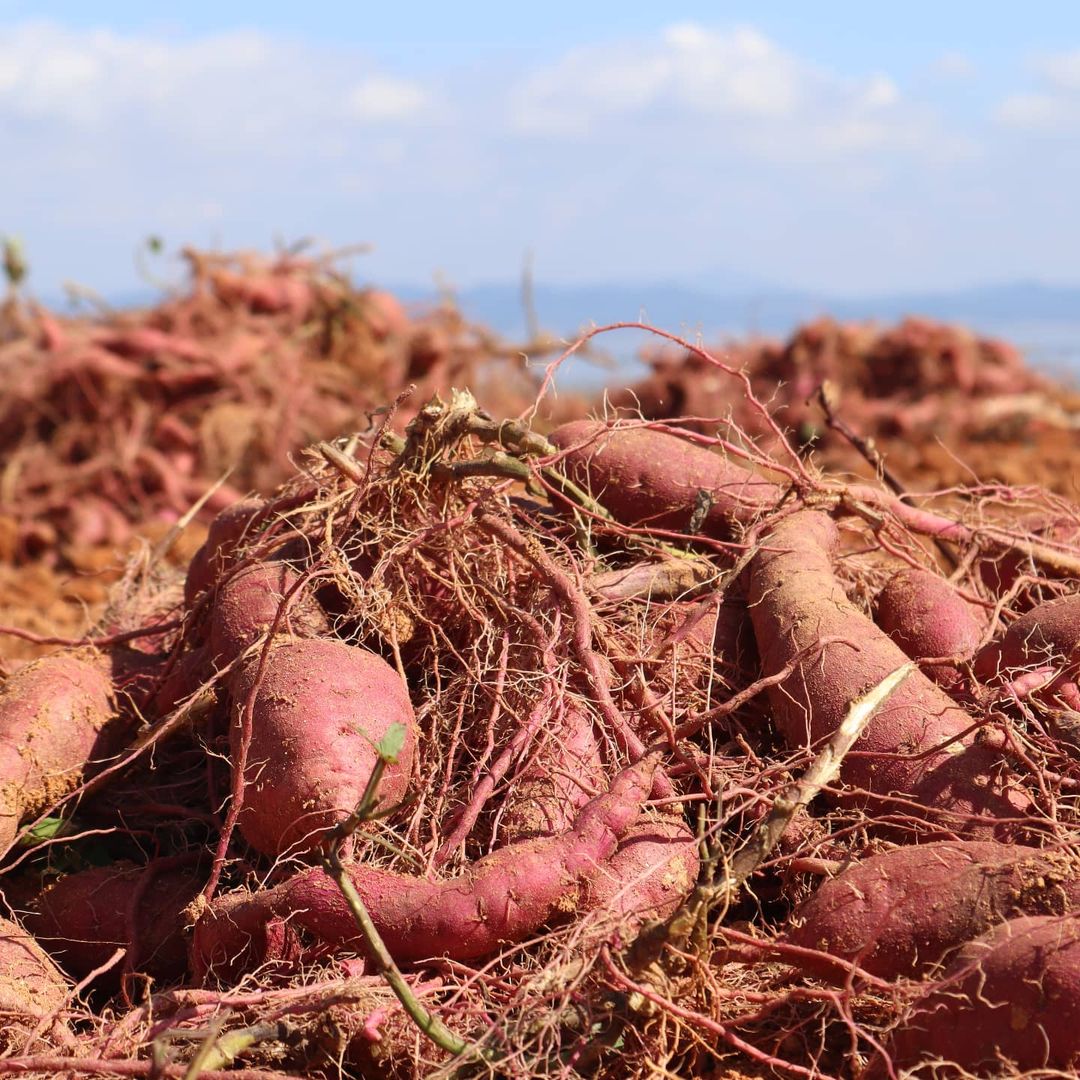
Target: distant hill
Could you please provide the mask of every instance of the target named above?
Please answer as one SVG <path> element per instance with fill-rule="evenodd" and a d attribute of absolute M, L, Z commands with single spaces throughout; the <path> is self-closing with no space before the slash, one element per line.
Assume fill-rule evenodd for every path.
<path fill-rule="evenodd" d="M 713 333 L 786 333 L 796 324 L 826 313 L 842 319 L 894 321 L 909 314 L 965 323 L 992 332 L 998 327 L 1053 323 L 1080 328 L 1080 287 L 1057 286 L 1027 281 L 944 292 L 901 293 L 855 298 L 765 287 L 751 290 L 717 291 L 671 283 L 609 284 L 566 286 L 539 284 L 534 288 L 534 306 L 542 327 L 567 335 L 585 325 L 642 318 L 664 328 Z M 520 285 L 507 283 L 475 286 L 455 294 L 467 315 L 505 333 L 520 334 L 525 325 Z M 413 299 L 431 299 L 433 291 L 404 286 L 398 293 Z"/>

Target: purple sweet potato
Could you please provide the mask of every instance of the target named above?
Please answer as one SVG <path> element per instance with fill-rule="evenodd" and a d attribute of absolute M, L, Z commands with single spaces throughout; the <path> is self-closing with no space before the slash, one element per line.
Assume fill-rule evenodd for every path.
<path fill-rule="evenodd" d="M 392 956 L 403 962 L 441 956 L 462 960 L 484 957 L 525 939 L 546 923 L 578 909 L 583 884 L 596 875 L 628 829 L 634 825 L 651 788 L 656 760 L 649 755 L 617 775 L 609 790 L 586 804 L 567 833 L 510 844 L 481 859 L 455 878 L 433 881 L 357 864 L 348 873 Z M 310 869 L 260 893 L 239 892 L 217 899 L 197 922 L 192 947 L 192 966 L 198 977 L 231 979 L 266 962 L 290 960 L 302 954 L 300 935 L 323 947 L 364 951 L 355 921 L 336 884 L 320 869 Z"/>
<path fill-rule="evenodd" d="M 914 660 L 937 657 L 971 658 L 981 639 L 987 624 L 985 615 L 961 596 L 946 579 L 929 571 L 906 568 L 893 575 L 876 599 L 875 622 Z M 951 686 L 959 682 L 956 668 L 944 665 L 934 665 L 924 669 L 931 678 L 943 685 Z"/>
<path fill-rule="evenodd" d="M 765 674 L 776 673 L 805 653 L 791 675 L 770 692 L 775 723 L 789 745 L 799 747 L 817 744 L 834 733 L 853 702 L 909 660 L 902 650 L 850 602 L 833 572 L 832 559 L 839 541 L 836 526 L 826 514 L 802 510 L 783 519 L 764 540 L 749 569 L 749 607 Z M 944 816 L 949 831 L 975 836 L 1013 836 L 1031 801 L 1003 774 L 995 751 L 972 743 L 974 720 L 923 673 L 914 670 L 873 718 L 843 766 L 840 779 L 854 791 L 854 801 L 874 804 L 893 793 Z M 825 637 L 842 639 L 817 650 L 816 645 Z"/>
<path fill-rule="evenodd" d="M 48 886 L 30 901 L 24 922 L 40 944 L 69 975 L 80 979 L 107 962 L 120 945 L 135 950 L 126 963 L 130 970 L 148 973 L 159 980 L 177 979 L 186 973 L 187 959 L 183 911 L 200 889 L 201 880 L 190 867 L 149 864 L 142 867 L 125 861 L 68 874 Z M 106 976 L 112 986 L 126 966 L 122 960 Z"/>
<path fill-rule="evenodd" d="M 596 498 L 620 523 L 676 531 L 687 531 L 702 491 L 712 504 L 704 517 L 702 532 L 727 536 L 733 522 L 747 522 L 777 500 L 775 485 L 754 475 L 748 469 L 690 441 L 665 432 L 640 427 L 612 428 L 600 421 L 584 420 L 563 424 L 550 435 L 551 441 L 565 453 L 561 463 L 566 475 Z"/>
<path fill-rule="evenodd" d="M 215 596 L 209 636 L 210 654 L 216 666 L 221 667 L 229 663 L 271 629 L 288 592 L 292 592 L 300 579 L 298 574 L 284 562 L 256 563 L 241 569 L 223 581 Z M 292 597 L 279 623 L 279 633 L 299 637 L 317 637 L 329 634 L 329 625 L 325 613 L 309 593 L 301 588 Z"/>
<path fill-rule="evenodd" d="M 943 1062 L 933 1073 L 940 1077 L 1012 1075 L 1015 1070 L 1057 1069 L 1073 1076 L 1080 1065 L 1080 918 L 1076 914 L 1062 917 L 1036 916 L 1011 919 L 963 946 L 894 1033 L 887 1050 L 895 1069 L 911 1068 L 920 1063 Z M 887 1074 L 880 1058 L 870 1073 L 877 1078 Z"/>
<path fill-rule="evenodd" d="M 28 1034 L 40 1020 L 63 1007 L 68 991 L 67 981 L 32 936 L 16 923 L 0 916 L 0 1051 L 17 1047 L 21 1036 Z"/>
<path fill-rule="evenodd" d="M 88 654 L 67 653 L 49 656 L 20 669 L 0 686 L 0 850 L 6 849 L 17 833 L 19 822 L 38 814 L 76 788 L 93 763 L 115 751 L 123 734 L 106 662 Z"/>
<path fill-rule="evenodd" d="M 660 817 L 640 821 L 629 829 L 615 852 L 586 884 L 582 906 L 583 910 L 600 911 L 618 918 L 620 927 L 629 933 L 647 921 L 667 918 L 687 899 L 697 882 L 700 863 L 697 838 L 681 819 Z"/>
<path fill-rule="evenodd" d="M 901 847 L 863 860 L 822 884 L 793 915 L 786 940 L 794 945 L 826 952 L 885 979 L 916 975 L 940 960 L 947 952 L 1000 922 L 1022 915 L 1048 915 L 1080 910 L 1080 879 L 1077 860 L 1069 855 L 1017 845 L 977 841 L 943 842 Z M 846 978 L 848 968 L 807 959 L 804 968 L 826 978 Z"/>
<path fill-rule="evenodd" d="M 361 799 L 377 758 L 375 746 L 395 723 L 405 726 L 406 738 L 396 763 L 385 769 L 378 794 L 388 804 L 400 799 L 408 786 L 415 741 L 415 718 L 408 693 L 398 673 L 376 653 L 335 640 L 290 638 L 274 646 L 261 680 L 256 687 L 259 656 L 248 659 L 232 684 L 235 717 L 230 731 L 233 760 L 239 752 L 242 720 L 249 695 L 255 687 L 252 717 L 252 735 L 245 773 L 244 806 L 239 819 L 240 830 L 251 845 L 269 856 L 303 851 L 318 843 L 319 835 L 349 813 Z"/>

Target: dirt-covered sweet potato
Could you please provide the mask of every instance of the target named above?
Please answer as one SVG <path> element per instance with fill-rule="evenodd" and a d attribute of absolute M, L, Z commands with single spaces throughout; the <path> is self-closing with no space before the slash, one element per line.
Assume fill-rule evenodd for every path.
<path fill-rule="evenodd" d="M 302 588 L 297 590 L 299 575 L 284 562 L 254 563 L 239 570 L 224 580 L 215 595 L 209 635 L 209 651 L 215 665 L 221 667 L 231 662 L 273 626 L 287 594 L 291 594 L 289 604 L 279 621 L 279 633 L 299 637 L 315 637 L 329 634 L 329 625 L 325 614 L 310 593 Z"/>
<path fill-rule="evenodd" d="M 1011 678 L 1018 674 L 1040 668 L 1050 668 L 1060 672 L 1080 660 L 1080 594 L 1067 596 L 1036 606 L 1009 625 L 1004 634 L 981 649 L 975 659 L 975 674 L 984 681 Z"/>
<path fill-rule="evenodd" d="M 29 904 L 23 921 L 39 943 L 68 974 L 80 979 L 107 962 L 119 946 L 132 949 L 132 954 L 107 974 L 111 986 L 124 970 L 144 972 L 164 981 L 184 976 L 187 961 L 183 911 L 198 892 L 202 882 L 191 867 L 150 864 L 141 867 L 124 861 L 68 874 L 45 887 Z"/>
<path fill-rule="evenodd" d="M 930 571 L 905 568 L 894 575 L 876 597 L 875 622 L 914 660 L 938 657 L 970 658 L 982 638 L 986 625 L 986 617 L 980 610 L 966 601 L 946 579 Z M 949 687 L 958 681 L 958 674 L 953 666 L 933 665 L 923 669 L 936 681 Z"/>
<path fill-rule="evenodd" d="M 749 608 L 765 675 L 794 664 L 793 673 L 770 691 L 775 723 L 788 744 L 794 747 L 817 745 L 836 731 L 852 703 L 909 660 L 905 653 L 848 599 L 831 566 L 838 542 L 837 525 L 822 512 L 799 511 L 781 520 L 764 539 L 749 568 Z M 883 806 L 881 798 L 894 794 L 905 801 L 901 812 L 909 818 L 922 806 L 951 832 L 972 836 L 1012 836 L 1031 803 L 990 748 L 972 744 L 975 720 L 924 674 L 915 670 L 904 680 L 870 722 L 843 764 L 841 779 L 853 792 L 854 800 Z M 819 648 L 823 638 L 834 640 Z"/>
<path fill-rule="evenodd" d="M 237 547 L 244 543 L 246 535 L 254 529 L 254 523 L 265 506 L 263 499 L 251 497 L 241 500 L 222 510 L 211 522 L 205 542 L 196 552 L 190 563 L 185 581 L 184 594 L 186 607 L 191 608 L 199 595 L 213 584 L 228 566 Z"/>
<path fill-rule="evenodd" d="M 949 841 L 901 847 L 863 860 L 823 883 L 792 916 L 786 940 L 791 944 L 831 954 L 883 978 L 915 975 L 938 962 L 948 951 L 1000 922 L 1022 915 L 1055 914 L 1080 910 L 1080 864 L 1068 854 L 988 841 Z M 804 968 L 824 977 L 846 979 L 849 968 L 807 959 Z"/>
<path fill-rule="evenodd" d="M 240 831 L 252 846 L 270 856 L 306 850 L 318 842 L 320 834 L 347 815 L 361 799 L 377 758 L 376 745 L 395 723 L 405 727 L 405 738 L 396 762 L 384 771 L 378 794 L 387 804 L 401 799 L 408 785 L 417 729 L 408 691 L 397 672 L 376 653 L 335 640 L 288 638 L 275 645 L 259 679 L 260 656 L 248 659 L 231 685 L 234 708 L 229 740 L 234 762 L 239 754 L 248 699 L 253 690 L 251 739 L 246 763 L 244 805 L 239 818 Z"/>
<path fill-rule="evenodd" d="M 697 882 L 700 865 L 698 840 L 682 820 L 669 817 L 654 817 L 641 821 L 627 830 L 616 851 L 589 880 L 584 889 L 583 910 L 598 911 L 617 918 L 620 928 L 629 933 L 650 920 L 667 918 L 687 899 Z"/>
<path fill-rule="evenodd" d="M 523 940 L 549 921 L 577 910 L 583 884 L 596 875 L 638 816 L 652 786 L 656 760 L 651 754 L 618 774 L 608 791 L 591 800 L 578 814 L 571 829 L 563 834 L 510 844 L 481 859 L 453 879 L 430 880 L 354 863 L 348 873 L 390 953 L 401 962 L 441 956 L 464 960 L 482 957 Z M 193 969 L 200 978 L 234 978 L 269 961 L 291 961 L 302 954 L 303 941 L 326 948 L 364 951 L 356 923 L 335 882 L 320 869 L 309 869 L 259 893 L 238 892 L 218 898 L 197 922 L 192 947 Z"/>
<path fill-rule="evenodd" d="M 41 812 L 75 789 L 92 765 L 115 751 L 123 734 L 107 663 L 87 652 L 50 655 L 21 669 L 0 685 L 0 852 L 14 839 L 20 822 Z"/>
<path fill-rule="evenodd" d="M 592 720 L 578 708 L 569 706 L 560 720 L 538 734 L 540 744 L 527 769 L 515 779 L 504 800 L 500 820 L 502 839 L 508 843 L 531 837 L 546 836 L 563 832 L 570 827 L 578 811 L 605 785 L 603 763 Z"/>
<path fill-rule="evenodd" d="M 687 530 L 697 507 L 708 505 L 701 522 L 703 532 L 725 535 L 730 531 L 732 521 L 750 521 L 764 508 L 773 504 L 777 496 L 775 485 L 752 474 L 745 467 L 688 440 L 665 432 L 640 427 L 612 428 L 600 421 L 580 420 L 559 426 L 549 438 L 564 454 L 561 465 L 567 475 L 600 502 L 620 523 L 679 531 Z"/>
<path fill-rule="evenodd" d="M 18 1046 L 20 1037 L 29 1033 L 41 1019 L 60 1009 L 64 1004 L 68 991 L 67 981 L 32 936 L 16 923 L 0 916 L 0 1051 Z"/>
<path fill-rule="evenodd" d="M 1080 1065 L 1080 916 L 1028 916 L 1007 921 L 960 948 L 941 977 L 932 979 L 930 989 L 899 1025 L 886 1049 L 895 1069 L 910 1069 L 921 1063 L 941 1062 L 932 1075 L 944 1077 L 1013 1075 L 1016 1070 L 1054 1069 L 1073 1076 Z M 880 1058 L 870 1072 L 875 1079 L 887 1075 Z"/>

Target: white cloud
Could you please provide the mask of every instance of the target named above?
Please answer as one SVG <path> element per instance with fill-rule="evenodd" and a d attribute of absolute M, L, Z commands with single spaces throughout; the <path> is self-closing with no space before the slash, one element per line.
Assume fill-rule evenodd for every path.
<path fill-rule="evenodd" d="M 898 85 L 881 71 L 862 77 L 839 76 L 796 56 L 750 26 L 717 31 L 691 21 L 669 26 L 653 39 L 613 42 L 570 50 L 561 59 L 525 77 L 510 95 L 509 118 L 513 128 L 524 135 L 586 139 L 623 124 L 670 128 L 681 123 L 704 139 L 722 137 L 770 157 L 792 155 L 801 158 L 816 151 L 843 154 L 888 146 L 909 147 L 931 131 L 910 111 L 906 111 Z"/>
<path fill-rule="evenodd" d="M 399 120 L 416 115 L 427 104 L 428 96 L 423 87 L 416 82 L 384 75 L 371 75 L 353 87 L 348 96 L 349 109 L 358 117 L 376 121 Z"/>
<path fill-rule="evenodd" d="M 1038 90 L 1018 92 L 1006 96 L 999 104 L 995 112 L 996 119 L 1004 126 L 1037 134 L 1052 135 L 1080 132 L 1080 48 L 1069 51 L 1042 55 L 1034 60 L 1031 65 L 1043 84 Z"/>

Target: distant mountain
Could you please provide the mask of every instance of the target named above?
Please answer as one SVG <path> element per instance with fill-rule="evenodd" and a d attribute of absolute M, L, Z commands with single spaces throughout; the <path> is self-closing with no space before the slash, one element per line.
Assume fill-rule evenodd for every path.
<path fill-rule="evenodd" d="M 894 321 L 910 313 L 966 324 L 994 333 L 996 328 L 1031 323 L 1057 323 L 1080 328 L 1080 288 L 1026 281 L 943 292 L 901 293 L 856 298 L 766 287 L 723 291 L 670 283 L 608 284 L 566 286 L 538 284 L 533 293 L 537 319 L 545 329 L 568 335 L 584 325 L 642 319 L 664 328 L 705 333 L 785 333 L 798 323 L 825 313 L 843 319 Z M 519 284 L 483 284 L 462 290 L 456 296 L 465 314 L 505 333 L 519 335 L 526 325 Z M 431 298 L 432 291 L 406 287 L 398 291 L 411 299 Z"/>

